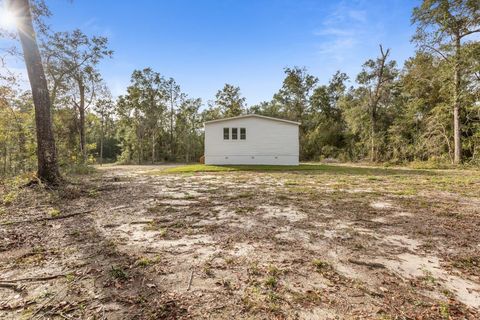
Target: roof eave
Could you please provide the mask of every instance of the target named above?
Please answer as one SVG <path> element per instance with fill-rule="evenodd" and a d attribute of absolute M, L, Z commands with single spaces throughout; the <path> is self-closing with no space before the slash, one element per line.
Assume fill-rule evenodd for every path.
<path fill-rule="evenodd" d="M 207 121 L 204 122 L 205 126 L 207 124 L 221 122 L 239 119 L 251 117 L 254 117 L 269 120 L 276 121 L 293 124 L 298 125 L 302 124 L 299 122 L 283 119 L 271 117 L 255 114 L 249 114 L 247 115 L 243 115 L 235 117 L 226 118 L 222 119 L 218 119 Z"/>

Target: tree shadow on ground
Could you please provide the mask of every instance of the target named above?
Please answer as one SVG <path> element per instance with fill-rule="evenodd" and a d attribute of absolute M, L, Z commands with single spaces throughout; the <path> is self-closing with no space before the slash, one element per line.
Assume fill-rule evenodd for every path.
<path fill-rule="evenodd" d="M 62 222 L 64 230 L 68 230 L 66 241 L 78 250 L 76 254 L 80 254 L 82 264 L 87 268 L 90 277 L 95 279 L 93 289 L 94 297 L 99 297 L 98 301 L 94 299 L 86 303 L 88 310 L 102 310 L 101 312 L 89 311 L 92 313 L 82 315 L 88 317 L 102 315 L 104 319 L 116 318 L 129 319 L 176 319 L 187 311 L 177 301 L 164 294 L 160 283 L 155 283 L 154 277 L 137 265 L 137 257 L 128 254 L 119 250 L 115 243 L 115 239 L 106 237 L 99 229 L 95 222 L 94 217 L 88 216 L 81 216 L 74 219 L 67 219 Z M 88 285 L 80 280 L 77 293 L 89 294 Z M 106 305 L 116 305 L 121 307 L 105 310 Z M 75 292 L 70 292 L 65 299 L 69 300 L 69 295 L 76 295 Z M 71 296 L 72 299 L 77 297 Z"/>

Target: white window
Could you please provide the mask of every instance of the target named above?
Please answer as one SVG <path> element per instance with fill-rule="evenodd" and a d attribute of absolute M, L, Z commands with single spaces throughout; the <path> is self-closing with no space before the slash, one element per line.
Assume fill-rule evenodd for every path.
<path fill-rule="evenodd" d="M 237 140 L 238 138 L 238 128 L 232 128 L 232 140 Z"/>
<path fill-rule="evenodd" d="M 225 140 L 229 140 L 229 128 L 223 128 L 223 139 Z"/>

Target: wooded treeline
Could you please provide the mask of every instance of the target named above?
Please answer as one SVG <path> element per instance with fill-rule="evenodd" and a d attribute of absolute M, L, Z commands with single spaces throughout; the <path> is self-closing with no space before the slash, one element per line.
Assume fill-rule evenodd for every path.
<path fill-rule="evenodd" d="M 133 71 L 130 84 L 124 95 L 114 98 L 102 78 L 99 66 L 102 60 L 115 58 L 106 37 L 88 36 L 80 30 L 56 33 L 37 22 L 38 39 L 52 106 L 53 127 L 59 164 L 65 167 L 74 164 L 112 162 L 127 163 L 154 163 L 164 161 L 196 161 L 203 153 L 203 121 L 252 113 L 300 121 L 301 161 L 335 158 L 344 161 L 364 161 L 402 163 L 413 161 L 432 161 L 440 163 L 480 163 L 480 41 L 480 3 L 476 1 L 426 0 L 413 10 L 412 21 L 418 28 L 412 40 L 417 46 L 418 51 L 401 66 L 391 59 L 391 50 L 380 46 L 377 56 L 365 62 L 360 73 L 351 78 L 339 71 L 324 85 L 304 67 L 286 68 L 282 86 L 270 101 L 247 107 L 239 87 L 226 84 L 206 106 L 200 99 L 189 97 L 175 80 L 149 68 Z M 19 76 L 9 71 L 8 56 L 17 54 L 15 50 L 7 50 L 1 59 L 0 91 L 0 173 L 7 176 L 36 168 L 36 143 L 34 109 L 31 91 L 21 90 Z M 35 8 L 38 15 L 49 16 L 48 10 L 44 5 Z M 9 36 L 8 31 L 2 31 L 2 36 Z"/>

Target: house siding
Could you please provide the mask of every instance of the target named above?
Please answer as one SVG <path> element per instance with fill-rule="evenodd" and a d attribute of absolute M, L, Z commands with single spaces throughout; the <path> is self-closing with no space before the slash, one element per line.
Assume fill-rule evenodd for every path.
<path fill-rule="evenodd" d="M 205 164 L 212 164 L 226 165 L 231 164 L 254 164 L 277 165 L 299 165 L 299 128 L 297 124 L 278 121 L 264 118 L 249 117 L 209 123 L 205 123 Z M 239 128 L 238 135 L 238 140 L 231 140 L 231 128 L 230 131 L 230 140 L 223 140 L 223 127 L 233 128 Z M 246 140 L 240 140 L 240 128 L 246 128 Z"/>

